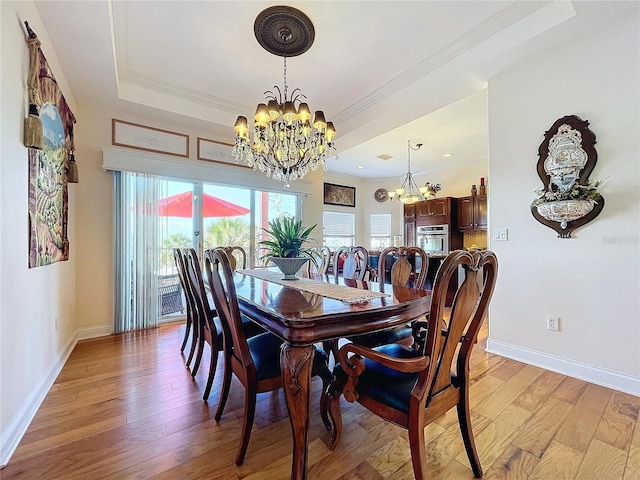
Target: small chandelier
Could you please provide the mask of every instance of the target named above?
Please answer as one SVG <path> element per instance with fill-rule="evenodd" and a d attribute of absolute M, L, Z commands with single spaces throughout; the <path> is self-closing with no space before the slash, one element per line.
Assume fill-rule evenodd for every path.
<path fill-rule="evenodd" d="M 326 122 L 323 111 L 316 111 L 313 117 L 300 89 L 294 89 L 289 97 L 287 81 L 287 56 L 295 56 L 305 52 L 312 45 L 315 33 L 311 20 L 302 12 L 294 8 L 285 6 L 269 7 L 259 14 L 254 24 L 254 32 L 259 43 L 269 52 L 284 58 L 283 77 L 285 83 L 282 91 L 277 85 L 270 91 L 264 92 L 266 103 L 258 103 L 254 117 L 253 139 L 251 141 L 246 117 L 238 116 L 234 128 L 237 134 L 232 154 L 236 161 L 245 162 L 255 170 L 259 169 L 269 177 L 285 182 L 284 188 L 289 190 L 291 182 L 304 177 L 311 170 L 315 171 L 321 166 L 326 169 L 325 158 L 336 155 L 333 139 L 337 133 L 332 122 Z"/>
<path fill-rule="evenodd" d="M 412 146 L 410 140 L 408 140 L 408 171 L 401 187 L 388 192 L 390 200 L 393 202 L 398 200 L 404 204 L 413 204 L 426 199 L 425 194 L 429 195 L 429 187 L 427 186 L 418 187 L 411 173 L 411 150 L 418 151 L 423 144 L 419 143 L 414 147 Z"/>

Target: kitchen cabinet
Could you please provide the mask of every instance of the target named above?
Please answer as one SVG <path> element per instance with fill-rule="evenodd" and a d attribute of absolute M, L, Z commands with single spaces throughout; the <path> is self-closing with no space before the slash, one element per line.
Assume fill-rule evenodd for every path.
<path fill-rule="evenodd" d="M 404 226 L 404 246 L 416 246 L 416 230 L 415 221 L 405 221 Z"/>
<path fill-rule="evenodd" d="M 439 198 L 416 203 L 416 226 L 443 225 L 451 225 L 452 214 L 455 208 L 452 208 L 455 203 L 452 204 L 452 197 L 447 197 L 443 198 Z"/>
<path fill-rule="evenodd" d="M 403 208 L 404 214 L 404 246 L 414 246 L 416 239 L 415 233 L 416 225 L 416 204 L 404 204 Z"/>
<path fill-rule="evenodd" d="M 404 204 L 404 216 L 405 222 L 408 221 L 415 221 L 416 215 L 416 204 Z"/>
<path fill-rule="evenodd" d="M 461 230 L 486 230 L 487 226 L 487 199 L 486 195 L 475 195 L 457 199 L 458 213 L 457 218 L 458 228 Z"/>

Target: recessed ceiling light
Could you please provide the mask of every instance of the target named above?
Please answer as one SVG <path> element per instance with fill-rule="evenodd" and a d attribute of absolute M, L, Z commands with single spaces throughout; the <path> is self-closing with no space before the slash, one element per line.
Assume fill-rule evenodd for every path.
<path fill-rule="evenodd" d="M 443 157 L 451 157 L 452 155 L 452 153 L 447 153 L 443 154 Z"/>
<path fill-rule="evenodd" d="M 392 158 L 393 158 L 393 156 L 386 154 L 382 154 L 377 157 L 378 158 L 384 160 L 388 160 Z"/>
<path fill-rule="evenodd" d="M 357 165 L 357 169 L 363 169 L 364 168 L 363 165 Z"/>

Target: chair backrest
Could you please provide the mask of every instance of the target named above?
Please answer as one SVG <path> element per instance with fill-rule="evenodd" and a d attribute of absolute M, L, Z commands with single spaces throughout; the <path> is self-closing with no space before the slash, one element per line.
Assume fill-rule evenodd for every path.
<path fill-rule="evenodd" d="M 184 266 L 182 258 L 182 253 L 180 248 L 173 248 L 172 253 L 177 272 L 180 283 L 183 291 L 186 291 L 185 276 Z"/>
<path fill-rule="evenodd" d="M 315 265 L 313 261 L 307 262 L 307 268 L 309 273 L 317 273 L 323 275 L 327 273 L 329 266 L 331 256 L 331 252 L 328 246 L 318 246 L 310 249 L 311 256 L 315 259 Z"/>
<path fill-rule="evenodd" d="M 428 368 L 421 374 L 413 393 L 422 396 L 415 389 L 424 387 L 427 402 L 450 388 L 457 388 L 461 385 L 452 383 L 452 370 L 461 383 L 466 378 L 469 367 L 469 358 L 483 320 L 487 313 L 489 303 L 495 287 L 498 267 L 497 258 L 492 251 L 468 251 L 458 250 L 449 254 L 444 260 L 437 272 L 432 292 L 431 307 L 429 315 L 429 324 L 438 326 L 441 328 L 429 328 L 424 346 L 424 354 L 431 358 Z M 448 321 L 445 315 L 445 306 L 448 288 L 453 274 L 459 271 L 461 266 L 464 276 L 455 293 Z"/>
<path fill-rule="evenodd" d="M 190 287 L 188 283 L 187 284 L 186 272 L 185 255 L 183 249 L 179 248 L 173 248 L 173 255 L 177 270 L 179 279 L 183 290 L 186 301 L 187 316 L 191 316 L 192 302 L 191 293 L 189 289 Z"/>
<path fill-rule="evenodd" d="M 253 367 L 253 362 L 245 335 L 238 303 L 231 264 L 229 256 L 224 248 L 216 248 L 205 251 L 205 269 L 214 303 L 223 330 L 225 349 L 231 357 L 232 366 L 239 366 L 245 369 Z"/>
<path fill-rule="evenodd" d="M 390 281 L 392 286 L 407 286 L 412 279 L 411 286 L 418 289 L 423 289 L 425 284 L 428 268 L 428 255 L 422 248 L 413 246 L 409 247 L 402 246 L 398 247 L 388 247 L 381 252 L 378 267 L 378 275 L 380 291 L 384 292 L 384 288 L 386 279 L 387 263 L 388 259 L 395 259 L 390 268 Z"/>
<path fill-rule="evenodd" d="M 228 256 L 231 267 L 233 271 L 240 269 L 247 269 L 247 257 L 246 252 L 243 247 L 239 246 L 224 246 L 222 247 L 217 247 L 224 249 Z"/>
<path fill-rule="evenodd" d="M 213 317 L 205 289 L 200 263 L 196 251 L 192 248 L 183 249 L 186 269 L 186 282 L 190 290 L 192 305 L 192 314 L 197 316 L 198 320 L 205 326 L 209 328 L 212 332 L 216 331 L 215 325 L 209 325 L 213 321 Z"/>
<path fill-rule="evenodd" d="M 342 273 L 342 277 L 346 279 L 363 280 L 367 271 L 369 263 L 369 255 L 367 250 L 361 246 L 342 246 L 335 253 L 334 261 L 335 281 L 337 282 L 340 275 Z M 338 269 L 338 263 L 340 256 L 344 253 L 346 256 L 342 268 L 342 272 Z"/>

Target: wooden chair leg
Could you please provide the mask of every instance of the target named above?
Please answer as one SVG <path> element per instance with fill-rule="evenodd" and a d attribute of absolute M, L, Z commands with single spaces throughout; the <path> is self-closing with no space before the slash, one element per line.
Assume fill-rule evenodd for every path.
<path fill-rule="evenodd" d="M 330 340 L 326 341 L 322 341 L 322 347 L 325 352 L 328 355 L 333 355 L 334 361 L 334 366 L 337 362 L 338 356 L 338 340 Z"/>
<path fill-rule="evenodd" d="M 323 377 L 322 380 L 323 385 L 322 392 L 319 405 L 321 418 L 327 430 L 331 430 L 332 426 L 328 416 L 329 401 L 329 397 L 327 391 L 329 387 L 329 383 Z"/>
<path fill-rule="evenodd" d="M 199 340 L 198 335 L 198 331 L 195 325 L 193 325 L 192 332 L 192 336 L 190 349 L 189 354 L 186 361 L 186 366 L 190 366 L 191 363 L 197 348 Z"/>
<path fill-rule="evenodd" d="M 202 354 L 204 351 L 204 344 L 208 342 L 204 339 L 204 327 L 200 326 L 198 328 L 198 340 L 196 350 L 196 360 L 191 371 L 191 377 L 195 377 L 200 367 L 200 362 L 202 359 Z"/>
<path fill-rule="evenodd" d="M 214 419 L 215 417 L 216 422 L 220 421 L 224 410 L 230 389 L 230 387 L 232 376 L 232 372 L 230 363 L 231 361 L 229 358 L 227 353 L 225 351 L 223 370 L 224 374 L 223 383 L 221 390 L 220 396 L 216 413 Z"/>
<path fill-rule="evenodd" d="M 327 396 L 324 402 L 328 411 L 332 426 L 332 435 L 329 444 L 329 449 L 334 450 L 340 441 L 342 428 L 342 419 L 340 407 L 340 398 L 342 394 L 342 385 L 336 378 L 329 386 L 323 396 Z"/>
<path fill-rule="evenodd" d="M 240 445 L 237 454 L 235 463 L 239 466 L 243 463 L 247 449 L 251 433 L 254 418 L 256 402 L 256 393 L 249 388 L 245 388 L 245 406 L 243 420 L 243 425 Z"/>
<path fill-rule="evenodd" d="M 183 353 L 187 343 L 191 329 L 191 320 L 187 314 L 187 318 L 185 326 L 185 332 L 182 344 L 180 350 L 181 353 Z"/>
<path fill-rule="evenodd" d="M 470 417 L 468 392 L 468 388 L 461 387 L 460 392 L 460 401 L 457 406 L 458 417 L 461 433 L 470 465 L 475 477 L 478 478 L 482 477 L 483 473 L 477 452 L 474 439 Z"/>
<path fill-rule="evenodd" d="M 208 399 L 213 382 L 216 372 L 219 349 L 212 346 L 211 351 L 210 363 L 207 383 L 205 389 L 203 397 L 205 401 Z"/>
<path fill-rule="evenodd" d="M 415 480 L 427 480 L 426 471 L 424 463 L 426 458 L 424 430 L 424 423 L 420 421 L 414 421 L 410 420 L 409 425 L 408 432 L 412 462 Z"/>

